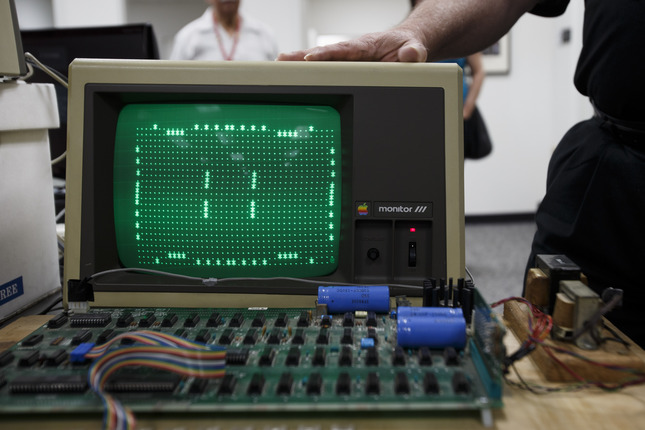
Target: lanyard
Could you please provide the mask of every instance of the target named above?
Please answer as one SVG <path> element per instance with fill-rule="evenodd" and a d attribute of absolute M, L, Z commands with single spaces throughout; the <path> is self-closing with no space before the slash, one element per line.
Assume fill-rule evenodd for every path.
<path fill-rule="evenodd" d="M 239 34 L 241 19 L 242 18 L 238 16 L 236 28 L 235 29 L 233 42 L 230 53 L 227 53 L 224 46 L 222 38 L 219 31 L 219 27 L 216 16 L 214 19 L 214 29 L 215 33 L 218 43 L 220 51 L 224 60 L 228 61 L 232 61 L 236 50 L 239 38 Z"/>

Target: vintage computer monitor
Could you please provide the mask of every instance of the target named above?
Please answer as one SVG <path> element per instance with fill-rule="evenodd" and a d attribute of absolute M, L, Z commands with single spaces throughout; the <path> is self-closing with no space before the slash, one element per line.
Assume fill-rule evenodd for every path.
<path fill-rule="evenodd" d="M 67 76 L 69 64 L 76 58 L 148 59 L 159 59 L 158 45 L 153 28 L 151 24 L 142 23 L 113 26 L 33 29 L 21 31 L 22 40 L 24 51 L 32 54 L 45 65 Z M 41 70 L 35 70 L 33 76 L 29 77 L 29 82 L 54 83 L 56 90 L 61 124 L 59 128 L 49 130 L 50 147 L 53 157 L 58 157 L 66 150 L 67 136 L 67 109 L 68 99 L 66 89 L 59 85 L 49 76 Z M 65 179 L 65 163 L 60 163 L 52 167 L 54 176 Z"/>
<path fill-rule="evenodd" d="M 92 306 L 200 307 L 309 305 L 319 285 L 389 285 L 393 294 L 420 295 L 424 279 L 464 277 L 464 236 L 461 72 L 457 65 L 441 64 L 262 62 L 194 62 L 103 60 L 75 60 L 70 67 L 69 138 L 67 177 L 65 270 L 65 300 L 70 303 L 88 300 Z"/>

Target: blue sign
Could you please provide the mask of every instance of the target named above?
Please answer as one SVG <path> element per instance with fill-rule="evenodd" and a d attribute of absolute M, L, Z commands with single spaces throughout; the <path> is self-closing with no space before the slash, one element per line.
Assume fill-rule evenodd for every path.
<path fill-rule="evenodd" d="M 0 305 L 4 305 L 4 304 L 21 296 L 24 294 L 23 279 L 21 276 L 0 286 Z"/>

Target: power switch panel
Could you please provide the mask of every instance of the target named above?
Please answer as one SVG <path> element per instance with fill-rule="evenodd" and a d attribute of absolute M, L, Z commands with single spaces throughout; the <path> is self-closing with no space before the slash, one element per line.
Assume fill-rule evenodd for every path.
<path fill-rule="evenodd" d="M 395 221 L 393 242 L 394 246 L 393 266 L 394 282 L 399 283 L 407 283 L 416 282 L 420 283 L 425 279 L 433 277 L 432 266 L 432 247 L 433 233 L 431 221 L 417 220 L 419 221 L 408 220 L 402 221 Z"/>
<path fill-rule="evenodd" d="M 409 242 L 408 249 L 408 266 L 411 267 L 416 267 L 417 263 L 417 247 L 416 242 Z"/>

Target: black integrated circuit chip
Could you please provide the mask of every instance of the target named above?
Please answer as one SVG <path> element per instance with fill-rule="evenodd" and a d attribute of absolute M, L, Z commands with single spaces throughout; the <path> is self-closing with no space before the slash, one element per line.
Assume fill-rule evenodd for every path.
<path fill-rule="evenodd" d="M 84 314 L 75 314 L 70 317 L 70 326 L 76 328 L 87 328 L 106 327 L 112 320 L 111 314 L 107 313 L 88 313 Z"/>
<path fill-rule="evenodd" d="M 173 392 L 181 381 L 181 376 L 169 373 L 146 373 L 144 374 L 132 372 L 124 372 L 110 378 L 105 384 L 105 391 L 113 393 L 169 393 Z"/>
<path fill-rule="evenodd" d="M 19 375 L 10 382 L 9 389 L 12 394 L 76 394 L 83 393 L 88 389 L 88 385 L 86 376 L 81 374 L 50 374 L 26 375 Z"/>

